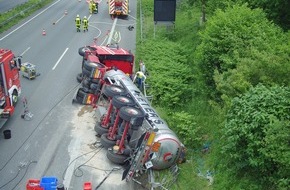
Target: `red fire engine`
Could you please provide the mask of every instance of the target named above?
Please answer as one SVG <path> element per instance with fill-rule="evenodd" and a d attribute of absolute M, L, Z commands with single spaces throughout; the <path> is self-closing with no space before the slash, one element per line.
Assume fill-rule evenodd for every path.
<path fill-rule="evenodd" d="M 129 10 L 129 0 L 109 0 L 109 14 L 112 16 L 118 16 L 120 15 L 124 16 L 128 16 Z"/>
<path fill-rule="evenodd" d="M 14 53 L 10 50 L 6 49 L 0 49 L 0 128 L 2 127 L 7 120 L 14 112 L 14 107 L 16 104 L 19 96 L 21 92 L 20 80 L 19 75 L 19 70 L 21 65 L 21 61 L 20 57 L 15 57 Z"/>

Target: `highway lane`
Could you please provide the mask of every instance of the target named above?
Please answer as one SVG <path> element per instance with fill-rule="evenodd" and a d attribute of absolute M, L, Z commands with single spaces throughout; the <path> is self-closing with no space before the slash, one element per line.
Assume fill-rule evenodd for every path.
<path fill-rule="evenodd" d="M 8 140 L 0 139 L 0 188 L 15 177 L 12 181 L 1 189 L 24 189 L 27 179 L 51 175 L 56 176 L 62 181 L 64 177 L 64 183 L 70 186 L 70 189 L 80 189 L 84 181 L 89 180 L 95 184 L 99 183 L 108 172 L 86 168 L 82 175 L 73 175 L 72 168 L 77 166 L 75 162 L 69 165 L 78 155 L 93 151 L 92 166 L 110 170 L 113 166 L 105 159 L 105 150 L 100 150 L 88 145 L 97 141 L 93 130 L 95 118 L 93 112 L 86 110 L 82 113 L 83 106 L 70 104 L 77 86 L 76 76 L 80 71 L 81 58 L 77 52 L 79 47 L 92 43 L 92 38 L 97 37 L 97 44 L 105 44 L 108 36 L 108 32 L 111 28 L 113 21 L 109 16 L 106 1 L 101 1 L 99 8 L 99 14 L 88 16 L 88 6 L 85 1 L 59 0 L 41 10 L 10 30 L 0 35 L 0 46 L 11 49 L 19 55 L 23 53 L 23 62 L 27 61 L 36 65 L 38 70 L 41 74 L 36 80 L 30 81 L 21 77 L 22 87 L 22 97 L 25 96 L 28 100 L 30 110 L 34 115 L 33 121 L 23 121 L 20 117 L 23 110 L 21 102 L 19 102 L 14 115 L 0 131 L 2 135 L 4 129 L 12 129 L 12 138 Z M 132 16 L 127 20 L 118 20 L 113 42 L 118 41 L 120 46 L 135 51 L 135 31 L 128 32 L 127 26 L 135 23 L 136 2 L 130 2 Z M 107 180 L 100 189 L 121 189 L 130 189 L 131 184 L 120 181 L 121 170 L 112 173 L 112 178 Z M 85 14 L 89 19 L 90 25 L 88 33 L 77 33 L 75 29 L 74 20 L 78 13 L 82 18 Z M 89 156 L 78 159 L 79 164 L 88 160 Z M 44 28 L 46 35 L 41 35 Z M 38 162 L 29 164 L 31 160 Z M 68 14 L 64 15 L 66 9 Z M 67 169 L 68 165 L 73 167 Z"/>

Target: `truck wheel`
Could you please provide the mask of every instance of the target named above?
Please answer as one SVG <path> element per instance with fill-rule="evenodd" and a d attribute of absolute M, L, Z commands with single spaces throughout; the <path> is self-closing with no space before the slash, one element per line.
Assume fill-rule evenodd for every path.
<path fill-rule="evenodd" d="M 90 84 L 91 84 L 90 80 L 87 78 L 85 78 L 82 82 L 83 87 L 88 88 L 90 88 Z"/>
<path fill-rule="evenodd" d="M 18 93 L 15 89 L 12 94 L 12 103 L 14 107 L 17 103 L 18 101 Z"/>
<path fill-rule="evenodd" d="M 84 63 L 84 68 L 85 68 L 89 71 L 91 71 L 95 68 L 105 68 L 105 66 L 101 63 L 86 61 Z"/>
<path fill-rule="evenodd" d="M 83 74 L 81 73 L 80 72 L 77 76 L 77 80 L 80 84 L 82 82 L 83 78 Z"/>
<path fill-rule="evenodd" d="M 113 152 L 113 150 L 108 149 L 107 152 L 107 158 L 112 162 L 116 164 L 124 165 L 129 156 L 127 156 L 123 154 L 117 154 Z"/>
<path fill-rule="evenodd" d="M 99 89 L 100 85 L 95 83 L 91 83 L 90 85 L 90 89 L 95 90 L 99 90 L 100 88 Z"/>
<path fill-rule="evenodd" d="M 83 66 L 82 72 L 83 76 L 88 77 L 88 79 L 91 75 L 91 71 L 88 70 L 84 67 Z"/>
<path fill-rule="evenodd" d="M 133 117 L 134 119 L 134 123 L 136 126 L 136 121 L 138 120 L 142 120 L 142 123 L 144 118 L 144 114 L 141 110 L 134 107 L 126 106 L 123 107 L 121 107 L 120 112 L 120 116 L 123 120 L 128 121 L 130 121 Z"/>
<path fill-rule="evenodd" d="M 105 133 L 101 135 L 101 140 L 100 141 L 101 143 L 104 147 L 105 148 L 107 149 L 114 146 L 116 144 L 116 140 L 111 140 L 107 138 L 108 134 L 109 133 Z"/>
<path fill-rule="evenodd" d="M 134 106 L 135 104 L 135 103 L 132 99 L 125 96 L 121 96 L 117 95 L 118 96 L 114 96 L 112 100 L 112 105 L 118 109 L 124 106 Z"/>
<path fill-rule="evenodd" d="M 110 86 L 106 86 L 104 89 L 104 92 L 103 93 L 108 97 L 113 97 L 117 95 L 124 95 L 126 94 L 126 90 L 123 88 L 119 86 L 115 85 L 108 85 Z"/>
<path fill-rule="evenodd" d="M 78 52 L 80 56 L 84 56 L 85 55 L 85 51 L 95 51 L 96 49 L 96 48 L 88 46 L 84 46 L 84 47 L 79 48 Z"/>
<path fill-rule="evenodd" d="M 108 128 L 105 128 L 100 125 L 100 122 L 97 122 L 94 129 L 95 129 L 96 133 L 99 135 L 103 135 L 104 133 L 108 133 Z"/>

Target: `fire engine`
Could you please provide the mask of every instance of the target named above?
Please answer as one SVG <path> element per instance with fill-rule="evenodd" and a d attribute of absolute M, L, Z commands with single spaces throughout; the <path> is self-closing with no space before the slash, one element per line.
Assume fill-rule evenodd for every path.
<path fill-rule="evenodd" d="M 14 109 L 21 92 L 21 88 L 20 81 L 19 72 L 21 65 L 21 58 L 19 57 L 15 57 L 14 53 L 10 50 L 6 49 L 0 49 L 0 129 L 8 119 L 14 113 Z"/>
<path fill-rule="evenodd" d="M 109 14 L 112 16 L 128 16 L 129 10 L 129 0 L 109 0 Z"/>

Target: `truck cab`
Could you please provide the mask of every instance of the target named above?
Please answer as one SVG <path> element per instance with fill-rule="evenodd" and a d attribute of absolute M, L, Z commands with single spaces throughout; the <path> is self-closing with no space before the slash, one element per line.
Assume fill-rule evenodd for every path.
<path fill-rule="evenodd" d="M 19 97 L 21 93 L 21 87 L 20 82 L 19 71 L 21 64 L 21 58 L 19 57 L 15 57 L 14 53 L 10 50 L 6 49 L 0 49 L 0 129 L 2 126 L 10 116 L 14 113 L 14 109 Z"/>

